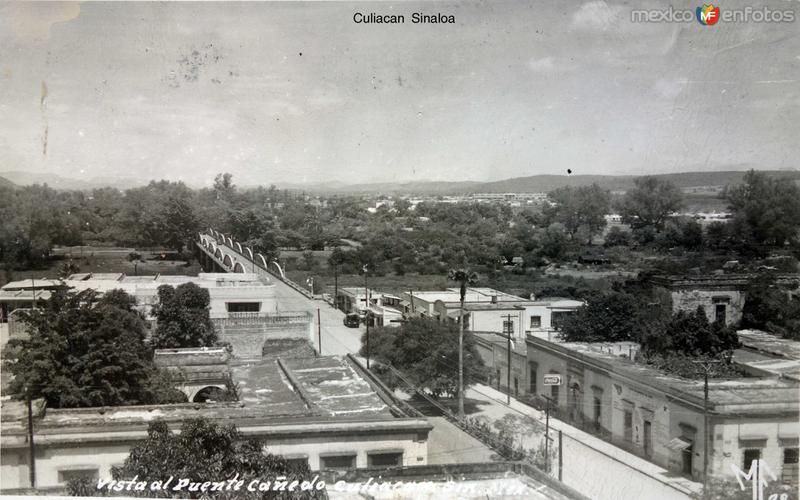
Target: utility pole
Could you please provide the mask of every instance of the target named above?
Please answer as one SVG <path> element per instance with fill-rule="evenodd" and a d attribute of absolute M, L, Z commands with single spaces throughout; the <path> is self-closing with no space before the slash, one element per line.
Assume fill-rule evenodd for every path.
<path fill-rule="evenodd" d="M 511 406 L 510 405 L 511 376 L 512 362 L 512 347 L 511 334 L 512 330 L 511 323 L 511 314 L 505 315 L 506 321 L 504 327 L 504 331 L 506 335 L 507 343 L 507 405 Z"/>
<path fill-rule="evenodd" d="M 709 477 L 709 450 L 713 442 L 710 438 L 709 433 L 709 394 L 708 381 L 709 375 L 712 370 L 712 365 L 723 361 L 719 360 L 694 360 L 693 363 L 700 364 L 703 369 L 704 375 L 704 441 L 703 452 L 704 456 L 703 467 L 703 476 L 704 491 L 707 491 Z"/>
<path fill-rule="evenodd" d="M 35 488 L 36 486 L 35 452 L 33 425 L 33 421 L 32 402 L 28 388 L 26 385 L 25 390 L 27 403 L 28 425 L 29 458 L 29 479 L 31 488 Z"/>
<path fill-rule="evenodd" d="M 370 368 L 370 362 L 369 329 L 369 309 L 368 276 L 368 269 L 366 264 L 363 268 L 364 273 L 365 293 L 365 314 L 366 336 L 366 366 L 369 371 Z"/>
<path fill-rule="evenodd" d="M 464 388 L 463 373 L 464 369 L 463 362 L 463 350 L 464 314 L 464 304 L 465 296 L 464 285 L 462 284 L 460 299 L 459 318 L 459 338 L 458 367 L 459 371 L 458 376 L 458 413 L 459 419 L 462 423 L 465 419 L 464 400 Z"/>
<path fill-rule="evenodd" d="M 334 269 L 335 288 L 334 299 L 334 306 L 337 310 L 338 308 L 338 266 L 339 265 L 335 264 L 333 265 Z"/>
<path fill-rule="evenodd" d="M 558 462 L 558 477 L 559 481 L 563 481 L 562 476 L 563 478 L 563 438 L 561 429 L 558 432 L 558 443 L 559 447 Z"/>
<path fill-rule="evenodd" d="M 322 355 L 322 350 L 321 329 L 320 309 L 318 308 L 317 308 L 317 312 L 318 340 L 318 349 L 319 355 Z"/>
<path fill-rule="evenodd" d="M 548 396 L 544 396 L 546 403 L 546 418 L 545 441 L 545 473 L 549 473 L 549 422 L 550 406 L 550 402 L 551 398 Z"/>

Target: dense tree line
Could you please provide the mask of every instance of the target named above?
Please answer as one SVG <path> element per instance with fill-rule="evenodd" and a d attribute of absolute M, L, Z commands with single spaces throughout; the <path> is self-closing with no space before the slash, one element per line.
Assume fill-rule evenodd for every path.
<path fill-rule="evenodd" d="M 684 207 L 683 194 L 673 184 L 655 177 L 637 178 L 634 188 L 616 199 L 596 185 L 558 188 L 549 194 L 550 201 L 542 206 L 513 207 L 495 204 L 424 201 L 412 209 L 407 199 L 386 199 L 372 214 L 365 209 L 376 200 L 355 196 L 308 197 L 272 187 L 238 188 L 230 174 L 219 174 L 211 187 L 193 190 L 179 182 L 160 181 L 124 191 L 108 188 L 85 191 L 57 191 L 44 186 L 0 187 L 0 261 L 8 268 L 30 268 L 42 265 L 55 245 L 99 244 L 185 249 L 198 231 L 210 226 L 225 232 L 269 258 L 278 258 L 281 247 L 308 251 L 337 248 L 329 261 L 346 273 L 354 273 L 366 264 L 378 274 L 396 273 L 440 274 L 463 261 L 481 271 L 498 270 L 520 256 L 527 267 L 577 259 L 590 246 L 604 241 L 606 248 L 623 247 L 658 252 L 715 252 L 746 257 L 763 257 L 775 249 L 800 252 L 800 188 L 795 184 L 750 171 L 741 185 L 729 186 L 723 194 L 733 214 L 732 223 L 714 222 L 704 229 L 696 220 L 675 216 Z M 630 229 L 614 227 L 606 235 L 606 214 L 618 211 Z M 342 243 L 350 239 L 356 246 Z"/>

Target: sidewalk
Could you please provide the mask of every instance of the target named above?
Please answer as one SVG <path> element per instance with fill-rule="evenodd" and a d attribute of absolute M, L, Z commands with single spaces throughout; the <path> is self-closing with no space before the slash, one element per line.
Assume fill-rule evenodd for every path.
<path fill-rule="evenodd" d="M 647 491 L 647 484 L 656 481 L 671 489 L 662 489 L 665 493 L 660 497 L 668 498 L 685 498 L 702 491 L 702 483 L 694 482 L 673 473 L 655 464 L 623 450 L 597 437 L 580 430 L 550 416 L 551 439 L 555 439 L 559 430 L 567 437 L 580 444 L 586 454 L 593 455 L 592 461 L 602 460 L 604 456 L 608 461 L 608 468 L 603 469 L 603 477 L 587 477 L 591 474 L 588 468 L 584 468 L 581 475 L 570 474 L 573 483 L 577 480 L 582 484 L 569 484 L 566 472 L 564 483 L 593 498 L 597 498 L 599 493 L 585 491 L 597 483 L 612 483 L 627 484 L 643 491 Z M 493 421 L 501 418 L 508 413 L 518 413 L 530 416 L 544 424 L 546 414 L 512 398 L 510 406 L 506 404 L 507 395 L 486 385 L 477 384 L 466 391 L 466 397 L 488 403 L 469 417 L 484 416 Z M 536 435 L 523 443 L 526 448 L 538 447 L 539 439 Z M 580 447 L 573 447 L 571 454 L 581 453 Z M 565 468 L 570 466 L 566 457 L 567 451 L 565 445 Z M 619 477 L 613 477 L 612 469 L 616 469 Z M 641 485 L 631 484 L 636 481 L 639 476 Z M 575 469 L 577 465 L 573 459 L 572 465 Z"/>

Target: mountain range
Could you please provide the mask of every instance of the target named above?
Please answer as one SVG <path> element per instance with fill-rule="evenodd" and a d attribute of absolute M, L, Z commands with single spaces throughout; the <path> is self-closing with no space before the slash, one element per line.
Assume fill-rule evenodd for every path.
<path fill-rule="evenodd" d="M 581 186 L 596 183 L 602 188 L 614 191 L 626 191 L 632 187 L 637 176 L 629 175 L 535 175 L 488 182 L 464 181 L 438 181 L 392 182 L 357 184 L 346 184 L 339 182 L 299 184 L 276 184 L 277 188 L 310 193 L 351 194 L 407 194 L 430 195 L 460 195 L 472 193 L 533 192 L 547 192 L 563 186 Z M 147 181 L 128 178 L 94 178 L 83 180 L 65 177 L 50 173 L 39 173 L 11 171 L 0 173 L 0 185 L 10 184 L 21 186 L 45 183 L 52 188 L 67 190 L 82 190 L 106 187 L 124 189 L 146 185 Z M 671 174 L 653 174 L 656 177 L 670 181 L 680 188 L 721 186 L 740 183 L 746 171 L 711 171 L 707 172 L 690 172 Z M 772 176 L 786 178 L 800 184 L 800 170 L 764 170 Z"/>

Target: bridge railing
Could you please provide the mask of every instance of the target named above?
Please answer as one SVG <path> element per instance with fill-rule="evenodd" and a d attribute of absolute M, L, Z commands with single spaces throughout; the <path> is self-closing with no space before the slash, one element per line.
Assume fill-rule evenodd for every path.
<path fill-rule="evenodd" d="M 246 269 L 252 264 L 257 271 L 256 274 L 263 272 L 267 273 L 268 275 L 285 283 L 289 286 L 309 299 L 314 300 L 315 296 L 304 287 L 284 277 L 270 269 L 264 267 L 243 253 L 236 250 L 235 245 L 233 246 L 227 243 L 216 243 L 220 246 L 224 246 L 231 253 L 239 256 L 249 265 L 244 268 Z M 229 266 L 213 254 L 209 249 L 204 246 L 202 242 L 197 242 L 197 247 L 208 255 L 223 269 L 229 272 L 233 272 L 233 266 Z M 208 238 L 216 242 L 216 239 L 210 235 L 204 235 Z"/>

